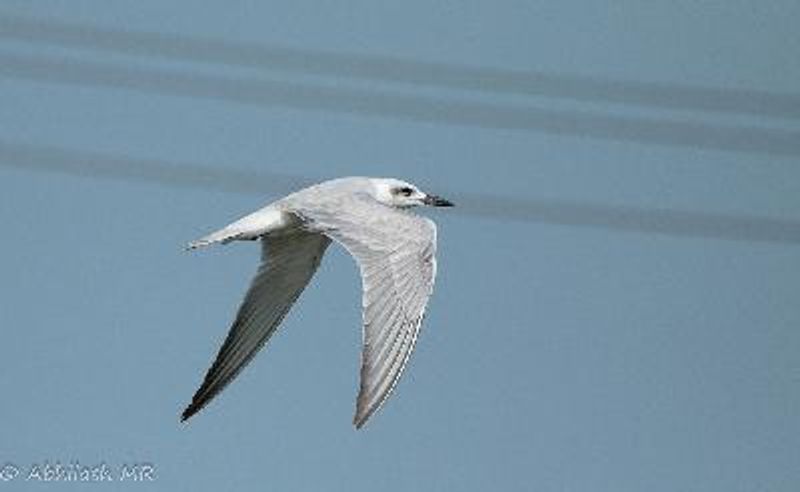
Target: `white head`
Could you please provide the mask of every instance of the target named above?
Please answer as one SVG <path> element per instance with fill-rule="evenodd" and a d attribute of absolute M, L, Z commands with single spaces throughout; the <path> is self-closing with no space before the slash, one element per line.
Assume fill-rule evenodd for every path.
<path fill-rule="evenodd" d="M 451 202 L 445 199 L 435 195 L 425 193 L 418 189 L 415 185 L 401 180 L 389 178 L 371 178 L 370 181 L 373 187 L 373 197 L 378 201 L 389 206 L 397 208 L 405 208 L 422 205 L 441 207 L 450 207 L 454 205 Z"/>

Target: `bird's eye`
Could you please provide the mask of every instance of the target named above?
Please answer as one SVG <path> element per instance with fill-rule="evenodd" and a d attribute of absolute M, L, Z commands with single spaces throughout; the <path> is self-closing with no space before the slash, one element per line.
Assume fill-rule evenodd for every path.
<path fill-rule="evenodd" d="M 408 187 L 401 187 L 396 189 L 396 194 L 398 194 L 407 197 L 412 195 L 414 191 L 412 188 Z"/>

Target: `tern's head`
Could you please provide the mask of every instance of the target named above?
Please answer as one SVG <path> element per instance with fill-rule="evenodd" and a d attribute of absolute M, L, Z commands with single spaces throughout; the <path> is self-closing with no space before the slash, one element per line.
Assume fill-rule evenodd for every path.
<path fill-rule="evenodd" d="M 454 204 L 441 197 L 423 192 L 414 185 L 401 180 L 388 178 L 374 178 L 370 180 L 373 186 L 374 198 L 380 202 L 392 207 L 401 208 L 406 208 L 421 205 L 440 207 L 450 207 Z"/>

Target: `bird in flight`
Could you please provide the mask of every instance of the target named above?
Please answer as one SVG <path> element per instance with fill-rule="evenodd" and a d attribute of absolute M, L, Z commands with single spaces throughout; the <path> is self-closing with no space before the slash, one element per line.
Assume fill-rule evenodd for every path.
<path fill-rule="evenodd" d="M 327 181 L 295 192 L 208 235 L 189 244 L 189 249 L 238 240 L 261 240 L 261 262 L 222 346 L 199 388 L 182 414 L 181 420 L 185 421 L 200 410 L 230 383 L 269 339 L 313 276 L 331 240 L 341 244 L 356 260 L 361 273 L 363 318 L 360 386 L 353 423 L 358 429 L 386 401 L 399 379 L 414 347 L 436 274 L 436 224 L 431 220 L 412 213 L 411 208 L 420 205 L 449 208 L 453 203 L 440 197 L 422 192 L 414 185 L 397 179 L 350 177 Z"/>

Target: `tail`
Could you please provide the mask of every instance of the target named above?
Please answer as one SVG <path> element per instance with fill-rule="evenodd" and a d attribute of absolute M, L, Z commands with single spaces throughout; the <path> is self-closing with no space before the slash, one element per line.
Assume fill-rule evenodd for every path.
<path fill-rule="evenodd" d="M 192 241 L 187 245 L 186 250 L 192 250 L 219 243 L 224 244 L 237 239 L 243 234 L 237 231 L 234 231 L 228 228 L 225 228 L 214 232 L 199 239 Z"/>
<path fill-rule="evenodd" d="M 187 249 L 191 250 L 207 246 L 218 243 L 224 244 L 234 240 L 255 240 L 275 229 L 285 226 L 288 220 L 281 211 L 273 209 L 269 207 L 264 208 L 241 218 L 220 229 L 192 242 L 187 245 Z"/>

